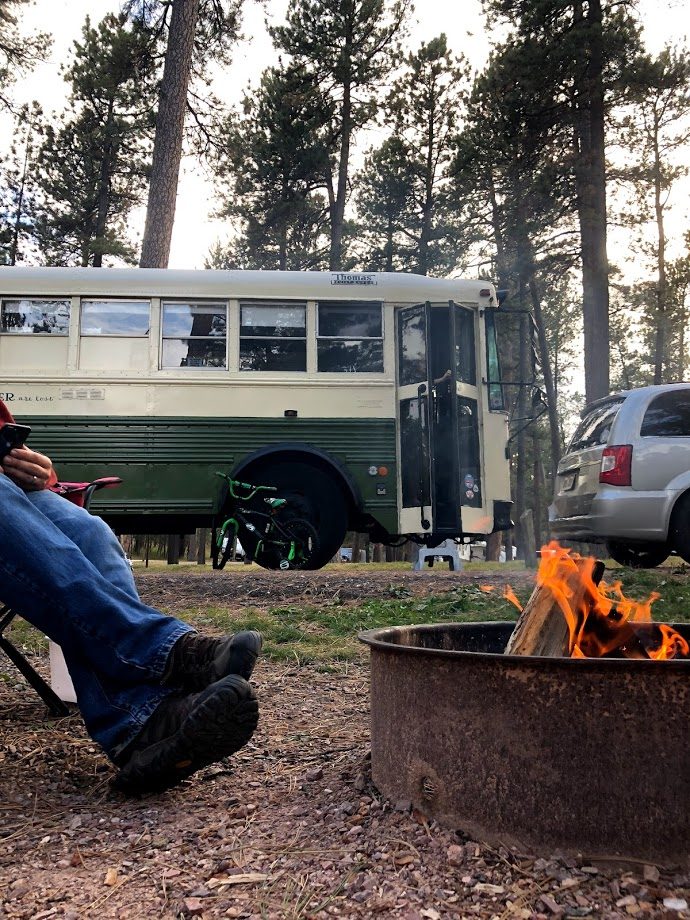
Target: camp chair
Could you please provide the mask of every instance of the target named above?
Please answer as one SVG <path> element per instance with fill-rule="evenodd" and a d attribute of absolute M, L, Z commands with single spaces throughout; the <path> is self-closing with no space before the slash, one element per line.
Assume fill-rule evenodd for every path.
<path fill-rule="evenodd" d="M 69 709 L 48 684 L 37 672 L 22 653 L 4 636 L 4 632 L 17 614 L 6 605 L 0 607 L 0 650 L 6 654 L 54 715 L 64 716 L 69 714 Z M 116 486 L 123 481 L 118 477 L 103 477 L 90 482 L 58 482 L 51 490 L 79 506 L 88 509 L 93 494 L 100 489 Z"/>

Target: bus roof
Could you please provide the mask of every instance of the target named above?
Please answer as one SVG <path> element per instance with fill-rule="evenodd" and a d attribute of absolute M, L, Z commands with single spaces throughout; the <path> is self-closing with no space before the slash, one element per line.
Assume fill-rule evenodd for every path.
<path fill-rule="evenodd" d="M 496 305 L 494 286 L 486 280 L 441 279 L 412 274 L 365 272 L 306 272 L 197 270 L 122 268 L 80 268 L 0 267 L 0 296 L 49 296 L 64 295 L 100 296 L 257 298 L 346 299 L 377 300 L 410 302 L 455 300 L 461 302 L 475 302 L 485 298 L 487 304 Z"/>

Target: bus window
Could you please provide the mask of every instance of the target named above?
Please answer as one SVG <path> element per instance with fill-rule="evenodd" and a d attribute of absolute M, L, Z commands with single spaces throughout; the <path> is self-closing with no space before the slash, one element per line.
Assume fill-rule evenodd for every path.
<path fill-rule="evenodd" d="M 333 301 L 318 304 L 317 361 L 319 372 L 383 372 L 383 347 L 382 304 L 378 302 Z"/>
<path fill-rule="evenodd" d="M 457 402 L 458 429 L 459 433 L 460 455 L 459 459 L 461 504 L 477 507 L 482 506 L 481 476 L 478 415 L 478 405 L 476 400 L 458 397 Z"/>
<path fill-rule="evenodd" d="M 454 304 L 454 344 L 455 380 L 476 387 L 476 371 L 474 321 L 474 315 L 471 310 Z M 433 305 L 431 312 L 431 347 L 430 354 L 432 379 L 440 381 L 449 372 L 449 352 L 448 347 L 451 335 L 451 317 L 449 305 Z"/>
<path fill-rule="evenodd" d="M 193 302 L 162 302 L 162 356 L 161 367 L 166 368 L 227 368 L 226 330 L 227 326 L 227 307 L 225 303 Z"/>
<path fill-rule="evenodd" d="M 109 335 L 134 336 L 144 336 L 148 335 L 150 323 L 149 319 L 150 305 L 148 301 L 115 301 L 83 300 L 81 306 L 81 332 L 82 336 Z"/>
<path fill-rule="evenodd" d="M 427 379 L 427 353 L 426 312 L 423 304 L 412 309 L 407 310 L 401 315 L 399 323 L 399 367 L 400 385 L 404 386 L 417 383 Z"/>
<path fill-rule="evenodd" d="M 457 380 L 476 387 L 476 369 L 474 323 L 474 312 L 468 309 L 456 306 L 455 311 L 455 359 L 456 367 L 455 371 Z"/>
<path fill-rule="evenodd" d="M 70 300 L 45 300 L 23 299 L 11 300 L 2 300 L 0 315 L 0 332 L 18 334 L 33 334 L 68 335 L 69 331 L 70 305 Z"/>
<path fill-rule="evenodd" d="M 418 397 L 400 401 L 401 472 L 402 500 L 403 507 L 429 504 L 429 475 L 428 432 L 423 399 Z"/>
<path fill-rule="evenodd" d="M 243 371 L 306 371 L 306 303 L 278 302 L 240 302 L 240 346 L 239 369 Z"/>
<path fill-rule="evenodd" d="M 495 312 L 487 309 L 484 314 L 485 318 L 487 358 L 487 371 L 489 406 L 490 410 L 501 410 L 505 409 L 503 389 L 500 383 L 501 375 L 500 362 L 497 341 L 495 319 Z"/>

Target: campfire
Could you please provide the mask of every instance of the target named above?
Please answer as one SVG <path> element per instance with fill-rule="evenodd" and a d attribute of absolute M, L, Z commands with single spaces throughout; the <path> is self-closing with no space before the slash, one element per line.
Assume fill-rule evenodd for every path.
<path fill-rule="evenodd" d="M 610 584 L 602 580 L 604 565 L 593 557 L 584 557 L 552 541 L 542 548 L 535 590 L 523 610 L 511 589 L 506 589 L 505 596 L 521 609 L 521 615 L 505 651 L 509 654 L 583 658 L 620 658 L 664 660 L 690 657 L 690 645 L 673 627 L 652 621 L 651 606 L 661 596 L 653 591 L 646 600 L 636 601 L 624 596 L 620 580 Z"/>
<path fill-rule="evenodd" d="M 690 868 L 690 788 L 688 723 L 690 719 L 690 624 L 655 624 L 651 619 L 656 593 L 639 602 L 625 597 L 620 584 L 604 582 L 604 564 L 551 543 L 544 547 L 534 590 L 516 623 L 502 621 L 413 625 L 370 630 L 359 636 L 371 649 L 372 778 L 376 787 L 394 803 L 406 803 L 441 823 L 495 846 L 515 846 L 518 852 L 549 854 L 557 850 L 580 858 L 622 859 Z"/>

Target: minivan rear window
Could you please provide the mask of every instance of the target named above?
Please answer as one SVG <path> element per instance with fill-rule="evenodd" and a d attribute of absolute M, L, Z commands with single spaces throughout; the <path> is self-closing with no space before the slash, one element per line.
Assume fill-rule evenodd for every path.
<path fill-rule="evenodd" d="M 622 400 L 611 403 L 608 402 L 592 409 L 581 421 L 572 438 L 567 452 L 586 449 L 607 443 L 611 427 L 623 401 Z"/>
<path fill-rule="evenodd" d="M 646 411 L 642 422 L 640 434 L 644 437 L 690 437 L 690 389 L 680 389 L 666 392 L 655 397 L 650 403 Z"/>

